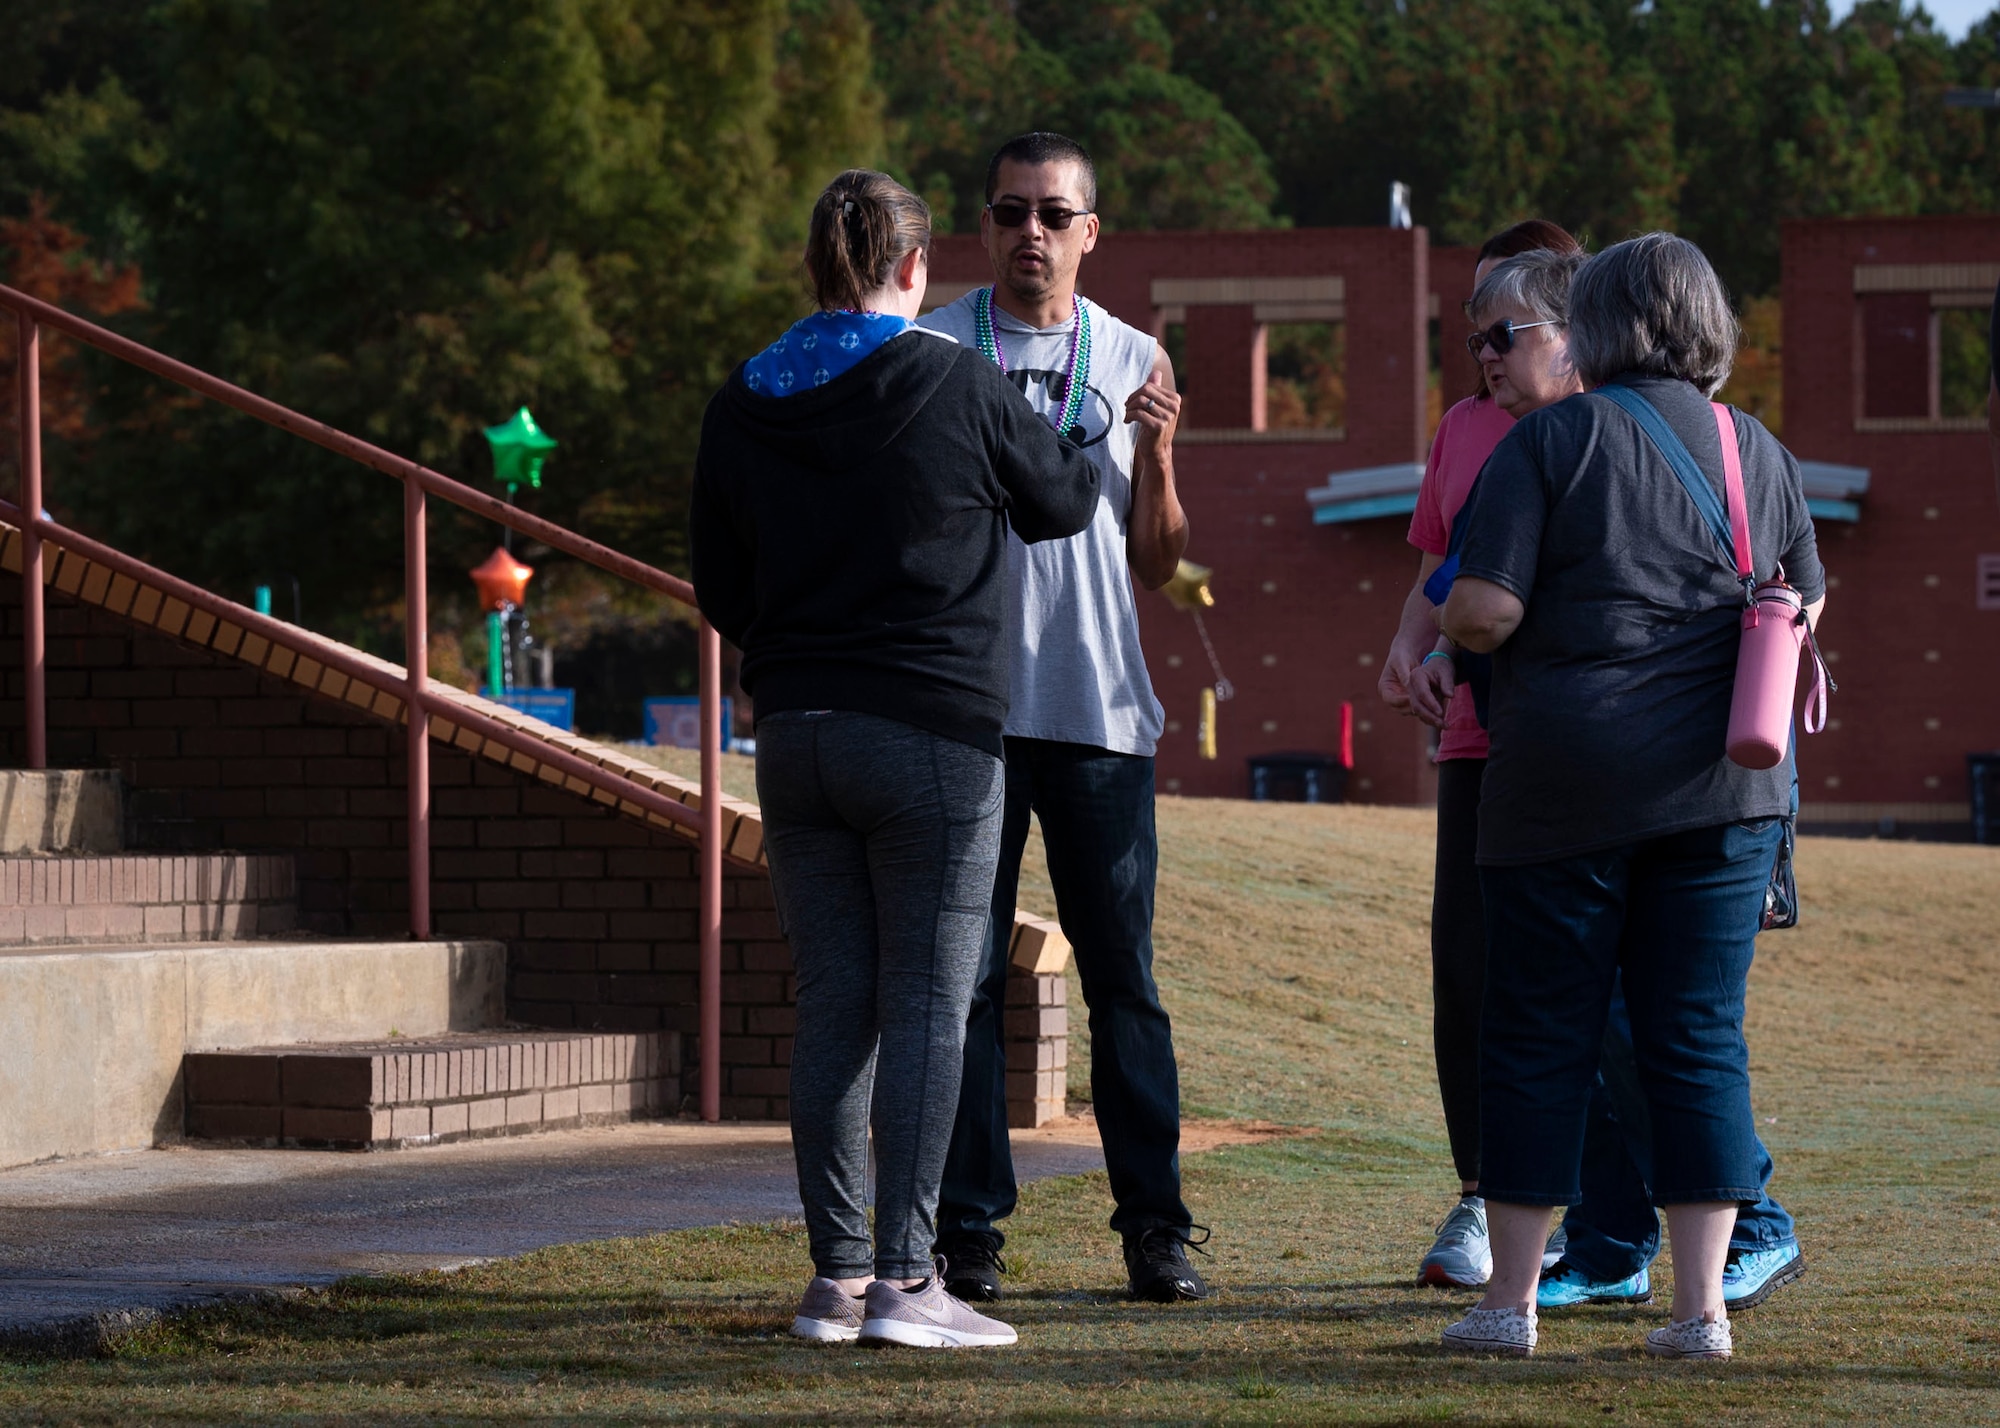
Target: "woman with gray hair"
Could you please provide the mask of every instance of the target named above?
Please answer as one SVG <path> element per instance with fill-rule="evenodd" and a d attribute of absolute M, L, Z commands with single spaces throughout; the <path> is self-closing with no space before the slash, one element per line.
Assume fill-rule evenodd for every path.
<path fill-rule="evenodd" d="M 1722 500 L 1724 462 L 1716 410 L 1727 410 L 1743 472 L 1755 577 L 1784 572 L 1817 620 L 1825 584 L 1795 460 L 1750 416 L 1708 404 L 1730 371 L 1737 326 L 1718 278 L 1694 244 L 1657 232 L 1613 246 L 1581 267 L 1572 286 L 1568 351 L 1586 385 L 1626 390 L 1577 396 L 1524 417 L 1498 446 L 1481 476 L 1441 630 L 1461 649 L 1495 654 L 1477 854 L 1488 928 L 1487 990 L 1481 1026 L 1482 1188 L 1487 1204 L 1494 1267 L 1481 1305 L 1444 1333 L 1447 1348 L 1527 1355 L 1537 1342 L 1536 1285 L 1550 1208 L 1577 1202 L 1586 1110 L 1614 985 L 1621 975 L 1654 1142 L 1653 1200 L 1665 1208 L 1676 1265 L 1671 1323 L 1647 1335 L 1647 1351 L 1666 1357 L 1727 1358 L 1733 1346 L 1721 1282 L 1737 1206 L 1762 1194 L 1742 1025 L 1746 976 L 1793 783 L 1792 760 L 1755 772 L 1723 755 L 1745 592 L 1692 494 L 1627 402 L 1650 406 Z"/>
<path fill-rule="evenodd" d="M 1378 687 L 1391 707 L 1440 729 L 1436 760 L 1438 828 L 1431 931 L 1434 1051 L 1441 1102 L 1460 1192 L 1418 1268 L 1418 1282 L 1442 1288 L 1475 1288 L 1485 1284 L 1490 1267 L 1486 1214 L 1479 1192 L 1478 1040 L 1485 967 L 1485 929 L 1474 858 L 1479 793 L 1489 744 L 1469 685 L 1462 688 L 1436 626 L 1437 587 L 1456 567 L 1462 513 L 1486 459 L 1518 417 L 1581 390 L 1565 348 L 1569 282 L 1584 255 L 1574 237 L 1547 220 L 1529 220 L 1494 235 L 1481 250 L 1468 314 L 1476 328 L 1466 339 L 1480 365 L 1480 391 L 1445 413 L 1432 444 L 1408 534 L 1422 558 Z"/>

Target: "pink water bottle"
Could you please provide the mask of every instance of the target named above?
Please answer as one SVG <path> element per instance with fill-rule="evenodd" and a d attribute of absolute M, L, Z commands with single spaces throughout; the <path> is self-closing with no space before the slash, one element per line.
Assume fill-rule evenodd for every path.
<path fill-rule="evenodd" d="M 1757 585 L 1744 612 L 1726 746 L 1729 759 L 1743 767 L 1760 770 L 1778 766 L 1787 755 L 1801 649 L 1807 630 L 1801 594 L 1780 578 Z"/>

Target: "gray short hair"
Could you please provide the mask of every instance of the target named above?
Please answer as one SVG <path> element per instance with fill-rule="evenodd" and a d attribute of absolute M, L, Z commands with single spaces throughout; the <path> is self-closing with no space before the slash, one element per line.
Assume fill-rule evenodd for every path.
<path fill-rule="evenodd" d="M 1594 386 L 1627 372 L 1686 380 L 1710 397 L 1727 381 L 1740 332 L 1726 290 L 1698 246 L 1669 232 L 1652 232 L 1611 246 L 1589 260 L 1575 277 L 1571 298 L 1570 355 L 1585 381 Z"/>
<path fill-rule="evenodd" d="M 1547 249 L 1536 249 L 1508 258 L 1494 266 L 1477 285 L 1468 308 L 1475 321 L 1499 305 L 1517 305 L 1531 311 L 1539 319 L 1567 326 L 1570 318 L 1572 282 L 1585 257 L 1580 251 L 1562 253 Z"/>

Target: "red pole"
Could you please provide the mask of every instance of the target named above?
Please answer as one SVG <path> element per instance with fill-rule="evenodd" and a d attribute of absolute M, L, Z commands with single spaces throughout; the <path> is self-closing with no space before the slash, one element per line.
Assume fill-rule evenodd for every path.
<path fill-rule="evenodd" d="M 699 635 L 701 782 L 699 996 L 700 1108 L 703 1121 L 719 1122 L 721 1093 L 721 945 L 723 848 L 719 750 L 721 743 L 720 712 L 720 639 L 716 631 L 703 619 Z"/>
<path fill-rule="evenodd" d="M 44 589 L 42 542 L 34 526 L 43 509 L 39 397 L 39 328 L 34 318 L 22 313 L 18 326 L 18 407 L 21 471 L 21 507 L 28 518 L 21 523 L 22 538 L 24 701 L 27 768 L 39 770 L 47 768 Z"/>
<path fill-rule="evenodd" d="M 412 939 L 425 940 L 431 935 L 430 844 L 429 708 L 426 696 L 427 672 L 427 583 L 426 492 L 419 482 L 405 480 L 407 743 L 407 829 L 410 927 Z"/>

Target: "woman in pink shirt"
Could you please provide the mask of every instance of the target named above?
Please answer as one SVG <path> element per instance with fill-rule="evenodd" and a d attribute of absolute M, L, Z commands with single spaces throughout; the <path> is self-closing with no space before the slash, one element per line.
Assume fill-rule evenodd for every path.
<path fill-rule="evenodd" d="M 1420 567 L 1378 685 L 1390 707 L 1441 729 L 1438 753 L 1438 830 L 1432 927 L 1434 1050 L 1449 1139 L 1460 1184 L 1460 1199 L 1438 1227 L 1435 1243 L 1420 1265 L 1419 1282 L 1443 1287 L 1484 1285 L 1491 1268 L 1484 1203 L 1477 1195 L 1480 1162 L 1479 1031 L 1486 951 L 1483 911 L 1474 859 L 1480 791 L 1488 748 L 1469 686 L 1455 686 L 1425 584 L 1448 555 L 1452 527 L 1490 453 L 1518 417 L 1581 389 L 1565 359 L 1563 336 L 1546 326 L 1531 331 L 1525 314 L 1509 328 L 1508 351 L 1482 344 L 1480 390 L 1445 413 L 1434 440 L 1407 539 L 1421 551 Z M 1492 236 L 1480 250 L 1474 284 L 1507 258 L 1539 249 L 1581 254 L 1581 245 L 1559 225 L 1531 219 Z"/>

